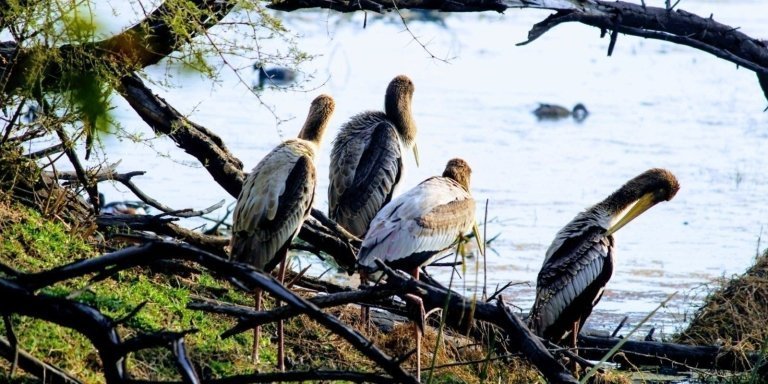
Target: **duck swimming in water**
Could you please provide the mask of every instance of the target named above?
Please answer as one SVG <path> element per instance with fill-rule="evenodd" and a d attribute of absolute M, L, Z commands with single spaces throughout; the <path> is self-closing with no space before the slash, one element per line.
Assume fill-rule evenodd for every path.
<path fill-rule="evenodd" d="M 263 89 L 265 85 L 275 85 L 279 86 L 284 85 L 288 85 L 294 82 L 297 77 L 297 72 L 291 69 L 279 67 L 265 68 L 259 63 L 253 64 L 253 69 L 258 72 L 258 82 L 257 89 Z"/>
<path fill-rule="evenodd" d="M 566 118 L 571 116 L 578 121 L 583 121 L 589 113 L 585 106 L 581 103 L 576 104 L 571 111 L 561 105 L 541 103 L 533 112 L 540 120 L 545 119 L 550 119 L 552 120 Z"/>

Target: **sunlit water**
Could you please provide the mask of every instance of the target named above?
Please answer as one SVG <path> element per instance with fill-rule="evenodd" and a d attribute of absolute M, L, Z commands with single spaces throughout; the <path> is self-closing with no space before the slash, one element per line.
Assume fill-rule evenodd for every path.
<path fill-rule="evenodd" d="M 195 76 L 176 75 L 176 88 L 152 88 L 193 120 L 217 132 L 249 170 L 282 139 L 296 135 L 312 98 L 321 92 L 332 94 L 338 105 L 317 162 L 319 180 L 316 207 L 325 211 L 330 142 L 343 122 L 358 111 L 382 108 L 385 86 L 396 74 L 408 74 L 416 84 L 414 104 L 422 166 L 417 169 L 411 156 L 401 192 L 442 170 L 448 158 L 464 157 L 473 168 L 472 191 L 478 202 L 478 219 L 483 222 L 483 207 L 488 201 L 487 236 L 497 236 L 487 257 L 489 291 L 510 281 L 519 283 L 504 292 L 508 302 L 527 310 L 533 302 L 536 276 L 545 252 L 555 233 L 579 211 L 599 201 L 630 178 L 651 167 L 666 167 L 679 177 L 682 188 L 672 202 L 660 204 L 618 232 L 616 270 L 587 327 L 611 330 L 626 313 L 632 326 L 675 290 L 679 294 L 648 323 L 667 335 L 679 328 L 702 299 L 703 288 L 719 277 L 743 272 L 763 246 L 758 241 L 768 221 L 768 156 L 768 114 L 761 112 L 766 104 L 753 73 L 691 48 L 620 35 L 612 57 L 606 57 L 608 40 L 599 38 L 599 30 L 581 25 L 561 25 L 530 45 L 518 47 L 531 25 L 547 16 L 548 12 L 510 9 L 505 13 L 451 14 L 442 25 L 414 21 L 408 26 L 431 53 L 449 63 L 433 59 L 392 16 L 386 23 L 371 16 L 363 29 L 363 14 L 348 16 L 319 11 L 287 14 L 289 27 L 303 34 L 299 48 L 320 56 L 301 67 L 316 76 L 308 82 L 309 92 L 263 91 L 262 98 L 281 118 L 296 117 L 278 128 L 272 115 L 229 70 L 224 70 L 221 82 L 214 85 Z M 109 162 L 122 159 L 119 171 L 147 170 L 147 175 L 133 179 L 149 195 L 176 208 L 203 208 L 221 199 L 233 201 L 194 160 L 163 138 L 153 140 L 154 149 L 108 137 L 105 142 Z M 717 19 L 755 37 L 768 36 L 768 25 L 756 9 L 763 7 L 762 0 L 723 2 L 683 1 L 683 9 Z M 569 106 L 583 102 L 591 113 L 586 121 L 538 122 L 530 112 L 542 101 Z M 117 97 L 117 116 L 128 131 L 153 136 L 143 122 Z M 104 185 L 107 200 L 135 199 L 125 187 Z M 431 272 L 446 282 L 451 270 L 432 267 Z M 161 80 L 165 68 L 148 68 L 148 76 Z M 474 272 L 468 273 L 466 285 L 474 286 Z M 189 220 L 183 225 L 198 226 L 201 221 Z M 255 74 L 243 71 L 248 82 Z"/>

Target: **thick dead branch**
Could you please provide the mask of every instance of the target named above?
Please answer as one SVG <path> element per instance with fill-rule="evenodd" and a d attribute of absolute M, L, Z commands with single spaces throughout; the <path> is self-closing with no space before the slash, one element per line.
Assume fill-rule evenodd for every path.
<path fill-rule="evenodd" d="M 760 353 L 730 350 L 716 346 L 697 346 L 649 341 L 631 341 L 625 342 L 617 354 L 613 357 L 612 361 L 629 367 L 644 365 L 673 367 L 687 369 L 691 368 L 742 371 L 748 370 L 762 363 Z M 588 359 L 600 359 L 621 339 L 615 338 L 580 335 L 578 340 L 579 354 Z"/>
<path fill-rule="evenodd" d="M 184 368 L 191 365 L 186 355 L 176 354 L 178 347 L 178 340 L 184 333 L 163 332 L 139 335 L 123 342 L 116 330 L 117 322 L 90 306 L 67 299 L 54 297 L 44 294 L 33 294 L 34 290 L 8 279 L 0 278 L 0 295 L 13 298 L 13 300 L 5 300 L 0 308 L 0 315 L 7 316 L 14 314 L 44 320 L 76 331 L 88 338 L 99 354 L 106 383 L 123 383 L 127 376 L 125 360 L 127 354 L 141 349 L 162 347 L 170 349 L 177 356 L 177 365 L 186 382 L 193 383 L 200 382 L 195 377 L 189 377 Z M 44 276 L 51 276 L 55 274 L 48 271 Z M 18 278 L 30 275 L 20 274 Z"/>
<path fill-rule="evenodd" d="M 530 331 L 524 323 L 513 313 L 509 309 L 504 303 L 500 296 L 496 305 L 503 314 L 502 327 L 510 333 L 510 344 L 517 349 L 523 352 L 528 359 L 538 368 L 550 383 L 575 383 L 577 382 L 570 372 L 550 354 L 540 339 Z M 509 332 L 509 330 L 514 330 L 514 332 Z M 515 337 L 521 335 L 524 337 Z"/>
<path fill-rule="evenodd" d="M 380 268 L 384 269 L 387 275 L 387 280 L 393 283 L 402 284 L 422 292 L 416 294 L 421 297 L 426 311 L 436 308 L 447 309 L 448 313 L 444 314 L 443 318 L 447 320 L 448 324 L 459 329 L 467 329 L 475 319 L 494 324 L 504 330 L 510 340 L 516 340 L 515 344 L 521 347 L 524 354 L 540 371 L 550 383 L 578 383 L 569 371 L 552 356 L 539 340 L 530 340 L 532 334 L 527 329 L 520 320 L 501 303 L 495 304 L 487 303 L 464 297 L 456 292 L 417 281 L 402 273 L 391 269 L 379 262 Z"/>
<path fill-rule="evenodd" d="M 19 350 L 17 357 L 19 367 L 28 373 L 38 378 L 42 382 L 53 384 L 80 384 L 80 381 L 72 377 L 58 368 L 39 360 L 24 350 Z M 14 349 L 7 339 L 0 337 L 0 355 L 8 360 L 13 362 L 16 357 L 14 353 Z"/>
<path fill-rule="evenodd" d="M 535 25 L 529 33 L 528 39 L 524 44 L 533 41 L 554 27 L 565 22 L 578 22 L 605 30 L 615 31 L 630 35 L 667 41 L 692 47 L 712 54 L 718 57 L 749 69 L 759 74 L 768 75 L 768 50 L 765 43 L 760 40 L 752 38 L 741 32 L 737 28 L 716 22 L 713 18 L 704 18 L 680 9 L 674 11 L 663 8 L 638 5 L 621 1 L 611 2 L 597 1 L 595 6 L 586 11 L 561 10 Z"/>
<path fill-rule="evenodd" d="M 142 119 L 154 130 L 159 134 L 167 135 L 183 149 L 199 161 L 213 177 L 215 181 L 234 197 L 238 197 L 245 177 L 242 162 L 236 158 L 228 151 L 219 137 L 203 127 L 190 121 L 161 98 L 155 95 L 144 84 L 137 75 L 122 77 L 120 92 Z"/>
<path fill-rule="evenodd" d="M 125 362 L 124 357 L 119 355 L 116 348 L 120 343 L 120 339 L 109 318 L 88 306 L 68 300 L 56 298 L 45 295 L 35 295 L 22 287 L 7 280 L 0 278 L 0 294 L 4 297 L 13 297 L 15 300 L 5 300 L 0 310 L 3 315 L 15 314 L 37 318 L 76 330 L 86 336 L 93 344 L 99 353 L 103 366 L 106 382 L 117 382 L 125 378 Z"/>
<path fill-rule="evenodd" d="M 317 8 L 330 9 L 340 12 L 351 12 L 367 10 L 379 13 L 401 9 L 431 9 L 446 12 L 470 12 L 491 11 L 502 12 L 508 8 L 570 9 L 583 10 L 586 5 L 593 4 L 593 0 L 466 0 L 460 1 L 438 0 L 397 1 L 377 0 L 333 0 L 329 1 L 317 0 L 273 0 L 267 7 L 277 10 L 290 11 L 307 8 Z"/>
<path fill-rule="evenodd" d="M 317 248 L 331 255 L 336 261 L 339 266 L 351 274 L 356 270 L 356 257 L 361 241 L 361 240 L 350 234 L 318 210 L 313 208 L 310 217 L 304 223 L 299 233 L 299 238 L 313 245 Z"/>
<path fill-rule="evenodd" d="M 741 32 L 736 28 L 716 22 L 713 18 L 704 18 L 680 9 L 675 10 L 634 4 L 621 1 L 612 2 L 593 0 L 468 0 L 458 1 L 436 0 L 395 1 L 383 0 L 279 0 L 274 0 L 268 7 L 279 10 L 290 11 L 306 8 L 318 8 L 331 9 L 341 12 L 352 12 L 364 10 L 383 12 L 399 9 L 425 9 L 451 12 L 504 11 L 509 8 L 530 8 L 547 9 L 558 11 L 533 27 L 525 44 L 533 41 L 555 26 L 565 22 L 578 22 L 598 28 L 641 37 L 663 40 L 696 48 L 764 75 L 768 75 L 768 50 L 766 44 Z M 616 36 L 615 32 L 611 38 L 614 45 Z"/>
<path fill-rule="evenodd" d="M 39 273 L 21 274 L 13 279 L 13 283 L 32 291 L 66 280 L 95 273 L 107 274 L 164 259 L 185 260 L 197 263 L 223 276 L 228 276 L 240 286 L 250 290 L 259 287 L 287 305 L 295 308 L 346 340 L 364 355 L 369 358 L 399 382 L 408 383 L 416 383 L 416 379 L 401 368 L 398 361 L 389 357 L 358 332 L 344 324 L 336 318 L 323 312 L 315 305 L 294 294 L 273 278 L 262 273 L 245 264 L 229 262 L 225 259 L 186 244 L 163 241 L 148 242 L 140 246 L 131 247 L 97 257 L 72 263 Z M 0 283 L 6 281 L 0 278 Z"/>

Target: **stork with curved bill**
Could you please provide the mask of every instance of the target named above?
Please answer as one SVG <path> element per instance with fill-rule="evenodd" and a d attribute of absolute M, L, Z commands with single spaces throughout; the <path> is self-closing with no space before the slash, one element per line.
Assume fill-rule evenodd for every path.
<path fill-rule="evenodd" d="M 404 75 L 399 75 L 390 82 L 386 90 L 384 111 L 368 111 L 357 114 L 344 124 L 334 141 L 331 153 L 330 176 L 330 184 L 328 189 L 329 217 L 356 236 L 362 238 L 368 229 L 370 223 L 379 210 L 391 200 L 405 170 L 403 158 L 405 151 L 412 149 L 418 166 L 418 153 L 415 140 L 417 128 L 411 110 L 412 99 L 415 88 L 411 79 Z"/>
<path fill-rule="evenodd" d="M 285 271 L 285 260 L 290 244 L 299 231 L 305 219 L 309 216 L 314 198 L 316 181 L 316 173 L 314 162 L 321 140 L 335 107 L 335 103 L 332 97 L 327 95 L 320 95 L 313 100 L 306 120 L 297 138 L 288 140 L 277 146 L 261 160 L 247 177 L 237 201 L 233 216 L 233 236 L 231 240 L 230 260 L 249 264 L 268 274 L 280 263 L 279 278 L 283 282 Z M 283 324 L 281 320 L 278 324 L 278 368 L 284 370 Z M 254 330 L 253 358 L 255 363 L 259 360 L 258 349 L 260 334 L 258 326 Z M 261 310 L 261 289 L 255 289 L 256 310 Z"/>
<path fill-rule="evenodd" d="M 420 267 L 430 263 L 433 258 L 457 244 L 457 240 L 473 229 L 478 236 L 475 224 L 475 202 L 469 191 L 471 169 L 463 159 L 452 159 L 447 164 L 442 176 L 431 177 L 391 201 L 376 214 L 362 243 L 358 258 L 358 265 L 362 275 L 377 272 L 379 267 L 374 260 L 378 259 L 391 267 L 409 272 L 418 281 Z M 416 377 L 420 377 L 420 363 L 421 327 L 424 321 L 424 308 L 420 298 L 411 295 L 410 299 L 418 305 L 421 316 L 419 324 L 414 324 L 417 358 Z"/>
<path fill-rule="evenodd" d="M 647 171 L 630 180 L 604 200 L 577 215 L 574 219 L 559 231 L 548 249 L 537 279 L 536 299 L 529 315 L 529 326 L 534 333 L 555 343 L 559 343 L 570 334 L 569 346 L 575 347 L 578 333 L 602 295 L 605 286 L 612 274 L 614 265 L 614 233 L 635 218 L 658 203 L 672 199 L 679 189 L 679 182 L 669 170 L 654 168 Z"/>

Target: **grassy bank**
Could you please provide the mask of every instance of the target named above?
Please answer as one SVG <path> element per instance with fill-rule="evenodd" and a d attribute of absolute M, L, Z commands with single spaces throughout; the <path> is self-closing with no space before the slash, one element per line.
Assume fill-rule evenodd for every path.
<path fill-rule="evenodd" d="M 688 327 L 676 337 L 676 342 L 699 345 L 716 345 L 742 356 L 750 352 L 758 352 L 767 357 L 766 341 L 768 340 L 768 251 L 756 258 L 754 265 L 743 274 L 722 279 L 717 283 L 718 288 L 712 291 L 705 300 L 704 305 L 698 309 Z M 760 361 L 756 367 L 746 363 L 746 358 L 743 366 L 746 373 L 735 375 L 714 372 L 704 376 L 717 382 L 732 383 L 765 383 L 768 372 L 764 361 Z"/>
<path fill-rule="evenodd" d="M 193 329 L 198 331 L 185 337 L 190 356 L 205 379 L 253 372 L 254 366 L 250 358 L 252 333 L 248 332 L 223 340 L 218 336 L 235 324 L 230 317 L 185 309 L 187 304 L 193 297 L 204 297 L 244 305 L 252 305 L 252 297 L 203 271 L 167 274 L 148 268 L 136 268 L 94 283 L 85 278 L 71 280 L 43 289 L 41 293 L 61 297 L 68 297 L 89 305 L 115 319 L 124 317 L 145 301 L 145 307 L 118 328 L 123 339 L 139 333 L 163 330 L 180 331 Z M 98 234 L 72 228 L 61 222 L 46 219 L 34 210 L 0 199 L 0 263 L 22 272 L 36 272 L 103 253 Z M 543 382 L 538 372 L 521 359 L 512 358 L 484 360 L 489 356 L 487 349 L 459 336 L 449 334 L 441 341 L 436 360 L 433 383 L 470 383 L 491 382 L 520 383 Z M 46 322 L 19 316 L 12 316 L 13 329 L 22 349 L 88 383 L 103 382 L 98 354 L 86 338 L 74 331 Z M 297 317 L 286 323 L 286 343 L 289 368 L 296 370 L 320 369 L 375 371 L 376 367 L 346 342 L 307 318 Z M 165 349 L 152 349 L 130 355 L 127 366 L 136 379 L 178 380 L 172 357 Z M 399 324 L 389 333 L 377 332 L 367 335 L 381 348 L 391 355 L 403 354 L 413 348 L 409 325 Z M 269 325 L 264 328 L 261 349 L 261 365 L 255 368 L 263 372 L 273 370 L 275 365 L 275 344 L 269 341 L 275 333 L 274 327 Z M 422 360 L 429 367 L 437 340 L 435 330 L 428 329 L 425 336 Z M 357 324 L 358 307 L 350 306 L 335 308 L 329 311 L 350 324 Z M 36 381 L 18 372 L 10 379 L 10 363 L 3 360 L 0 364 L 4 381 L 17 382 Z"/>

